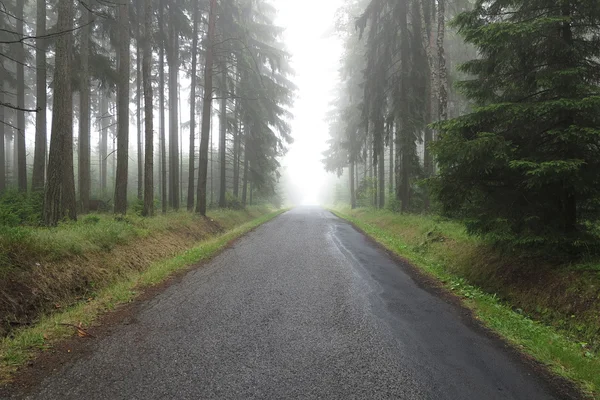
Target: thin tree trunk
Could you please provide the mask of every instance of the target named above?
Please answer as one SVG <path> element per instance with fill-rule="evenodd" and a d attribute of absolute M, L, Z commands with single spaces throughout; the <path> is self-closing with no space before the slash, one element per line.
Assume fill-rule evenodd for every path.
<path fill-rule="evenodd" d="M 100 90 L 100 97 L 101 109 L 100 116 L 101 120 L 100 147 L 100 189 L 103 197 L 106 196 L 107 188 L 108 164 L 108 136 L 109 130 L 108 126 L 110 122 L 109 113 L 109 103 L 105 93 Z"/>
<path fill-rule="evenodd" d="M 385 209 L 385 152 L 384 143 L 382 139 L 380 142 L 380 153 L 378 161 L 379 165 L 378 169 L 379 175 L 378 184 L 379 182 L 379 190 L 378 201 L 379 199 L 378 208 L 381 209 Z"/>
<path fill-rule="evenodd" d="M 209 23 L 206 44 L 207 42 L 206 54 L 204 95 L 203 107 L 202 126 L 201 134 L 199 174 L 198 183 L 198 194 L 197 207 L 196 211 L 202 215 L 206 216 L 206 202 L 208 158 L 208 151 L 211 119 L 211 115 L 213 80 L 213 48 L 215 40 L 216 14 L 216 0 L 210 0 Z"/>
<path fill-rule="evenodd" d="M 187 207 L 188 211 L 193 211 L 195 204 L 195 156 L 196 112 L 196 98 L 197 76 L 197 61 L 198 43 L 199 7 L 197 1 L 194 6 L 193 25 L 192 52 L 191 84 L 190 103 L 190 126 L 189 149 L 188 185 L 187 202 Z"/>
<path fill-rule="evenodd" d="M 151 39 L 153 35 L 152 25 L 152 0 L 145 0 L 144 17 L 144 24 L 142 24 L 143 36 L 143 83 L 144 99 L 145 121 L 145 153 L 144 176 L 144 201 L 143 216 L 154 216 L 154 141 L 153 132 L 153 104 L 152 81 L 152 54 Z"/>
<path fill-rule="evenodd" d="M 253 204 L 253 183 L 251 180 L 249 183 L 249 205 L 252 206 Z"/>
<path fill-rule="evenodd" d="M 439 69 L 438 73 L 439 83 L 439 120 L 444 121 L 448 119 L 448 84 L 446 60 L 444 45 L 445 41 L 445 0 L 438 0 L 438 36 L 437 40 L 438 54 L 438 65 Z"/>
<path fill-rule="evenodd" d="M 137 16 L 136 31 L 136 70 L 137 109 L 136 121 L 137 135 L 137 196 L 139 200 L 143 200 L 144 186 L 143 178 L 144 174 L 144 167 L 142 135 L 142 99 L 143 95 L 142 90 L 142 67 L 141 59 L 142 57 L 141 32 L 140 28 L 143 10 L 142 9 L 142 0 L 137 0 L 136 5 Z"/>
<path fill-rule="evenodd" d="M 373 170 L 372 178 L 373 184 L 372 203 L 373 207 L 377 208 L 379 203 L 378 201 L 379 187 L 379 158 L 376 153 L 379 149 L 372 148 L 372 172 Z"/>
<path fill-rule="evenodd" d="M 247 193 L 248 183 L 249 175 L 248 177 L 249 169 L 249 151 L 248 151 L 250 143 L 249 142 L 249 134 L 248 136 L 249 130 L 246 124 L 245 127 L 245 132 L 244 139 L 245 137 L 244 154 L 243 178 L 242 197 L 242 205 L 246 208 L 247 200 Z"/>
<path fill-rule="evenodd" d="M 161 198 L 162 212 L 166 214 L 168 205 L 167 194 L 167 182 L 166 159 L 166 135 L 165 112 L 165 76 L 164 72 L 165 66 L 165 47 L 163 27 L 164 27 L 163 15 L 163 11 L 165 7 L 163 1 L 161 1 L 159 9 L 158 20 L 158 25 L 161 30 L 161 40 L 159 48 L 159 117 L 160 131 L 159 136 L 160 146 L 160 163 L 161 175 L 160 179 L 161 185 Z"/>
<path fill-rule="evenodd" d="M 71 30 L 73 26 L 73 2 L 69 0 L 59 0 L 58 9 L 57 31 L 65 33 L 57 37 L 55 53 L 54 94 L 53 112 L 47 183 L 46 186 L 43 213 L 43 220 L 47 226 L 55 226 L 63 218 L 65 209 L 70 208 L 69 217 L 76 217 L 75 192 L 73 170 L 68 170 L 69 163 L 65 161 L 68 156 L 68 147 L 72 147 L 72 139 L 73 105 L 71 85 L 72 75 L 71 71 L 72 37 Z M 69 192 L 73 192 L 73 204 L 64 204 L 71 199 Z M 72 181 L 74 186 L 70 189 L 66 185 Z M 70 173 L 71 179 L 66 178 Z"/>
<path fill-rule="evenodd" d="M 6 162 L 5 135 L 5 125 L 0 122 L 0 196 L 6 189 Z M 0 78 L 0 103 L 4 103 L 4 79 Z M 0 104 L 0 121 L 5 121 L 5 107 Z"/>
<path fill-rule="evenodd" d="M 47 99 L 46 88 L 47 84 L 46 57 L 46 44 L 43 38 L 46 34 L 46 0 L 37 0 L 37 7 L 36 48 L 36 106 L 38 110 L 36 114 L 36 131 L 34 157 L 32 180 L 32 189 L 35 191 L 43 191 L 45 182 L 46 160 L 47 136 Z"/>
<path fill-rule="evenodd" d="M 178 153 L 179 159 L 179 195 L 180 203 L 183 198 L 183 132 L 182 121 L 183 121 L 181 100 L 182 96 L 181 95 L 181 86 L 178 82 L 178 128 L 179 136 L 178 141 L 179 155 Z"/>
<path fill-rule="evenodd" d="M 410 126 L 407 122 L 409 119 L 409 101 L 408 96 L 409 84 L 410 66 L 408 62 L 402 62 L 401 67 L 400 108 L 401 128 L 398 136 L 397 149 L 400 153 L 401 160 L 399 165 L 400 169 L 399 179 L 400 181 L 397 187 L 397 199 L 401 201 L 401 209 L 403 213 L 409 209 L 410 185 L 409 179 L 410 175 L 410 163 L 408 142 L 414 139 L 411 131 Z M 407 2 L 399 2 L 399 17 L 400 35 L 401 39 L 400 48 L 401 57 L 406 60 L 409 59 L 410 53 Z"/>
<path fill-rule="evenodd" d="M 395 164 L 394 155 L 394 140 L 395 142 L 394 133 L 394 126 L 393 122 L 388 122 L 389 138 L 389 161 L 390 159 L 389 168 L 389 184 L 388 191 L 390 196 L 394 194 L 395 172 L 394 168 Z"/>
<path fill-rule="evenodd" d="M 356 202 L 355 181 L 355 162 L 352 160 L 350 163 L 350 172 L 349 170 L 350 178 L 350 193 L 351 205 L 351 209 L 355 209 L 356 207 Z"/>
<path fill-rule="evenodd" d="M 129 48 L 130 44 L 129 29 L 129 6 L 127 1 L 123 4 L 119 3 L 118 8 L 119 42 L 119 59 L 118 66 L 119 84 L 117 88 L 117 123 L 118 127 L 117 142 L 117 166 L 115 188 L 115 199 L 114 210 L 115 214 L 126 214 L 127 210 L 128 165 L 129 129 L 129 93 L 130 59 Z"/>
<path fill-rule="evenodd" d="M 89 212 L 91 188 L 90 153 L 90 115 L 91 111 L 90 100 L 90 71 L 89 64 L 90 42 L 91 28 L 89 25 L 91 18 L 91 12 L 87 9 L 82 11 L 83 15 L 82 22 L 81 41 L 80 104 L 79 133 L 79 184 L 80 206 L 81 212 L 85 214 Z M 87 0 L 82 0 L 84 5 L 89 8 Z"/>
<path fill-rule="evenodd" d="M 239 187 L 240 167 L 239 162 L 240 158 L 241 132 L 240 109 L 240 104 L 239 99 L 236 103 L 235 120 L 236 122 L 234 132 L 234 140 L 233 149 L 234 153 L 233 158 L 233 195 L 236 200 L 239 196 Z"/>
<path fill-rule="evenodd" d="M 17 123 L 16 142 L 17 150 L 16 173 L 19 191 L 23 192 L 27 191 L 26 149 L 25 134 L 25 115 L 24 111 L 25 107 L 25 81 L 24 70 L 25 56 L 24 43 L 20 42 L 17 46 L 16 62 L 17 82 L 17 105 L 19 109 L 17 112 Z M 17 1 L 16 18 L 16 29 L 19 35 L 24 36 L 23 22 L 24 18 L 24 5 L 25 1 Z"/>
<path fill-rule="evenodd" d="M 224 64 L 223 67 L 221 89 L 221 112 L 219 146 L 220 177 L 219 194 L 219 208 L 225 208 L 226 204 L 226 144 L 227 122 L 227 108 L 226 67 Z"/>
<path fill-rule="evenodd" d="M 174 210 L 178 210 L 180 205 L 179 170 L 179 137 L 178 133 L 179 129 L 178 120 L 178 70 L 179 66 L 178 51 L 178 36 L 175 25 L 175 21 L 172 17 L 169 23 L 169 45 L 167 53 L 167 57 L 169 69 L 169 165 L 169 183 L 170 187 L 169 194 L 169 199 L 170 205 Z"/>

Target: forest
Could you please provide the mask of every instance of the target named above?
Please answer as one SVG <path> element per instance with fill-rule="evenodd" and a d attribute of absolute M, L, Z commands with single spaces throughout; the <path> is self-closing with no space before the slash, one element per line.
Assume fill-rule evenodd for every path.
<path fill-rule="evenodd" d="M 0 394 L 25 368 L 41 376 L 37 357 L 60 353 L 65 340 L 80 345 L 131 311 L 110 339 L 133 346 L 81 375 L 92 380 L 123 370 L 127 375 L 139 367 L 119 357 L 139 352 L 145 357 L 157 356 L 148 347 L 163 349 L 167 355 L 142 367 L 169 365 L 157 373 L 164 382 L 178 382 L 168 371 L 180 371 L 179 361 L 190 362 L 190 370 L 212 372 L 206 381 L 189 379 L 195 390 L 226 389 L 209 368 L 195 368 L 213 359 L 216 368 L 232 368 L 219 376 L 252 379 L 242 382 L 243 391 L 293 383 L 292 375 L 327 384 L 324 393 L 369 384 L 388 374 L 389 384 L 355 393 L 384 393 L 414 368 L 426 398 L 469 397 L 466 393 L 493 393 L 486 398 L 544 398 L 543 392 L 558 385 L 557 398 L 600 398 L 600 0 L 325 0 L 321 9 L 301 0 L 0 0 Z M 302 189 L 313 189 L 328 178 L 327 188 L 333 194 L 329 208 L 299 207 L 288 211 L 291 190 L 294 196 L 310 198 Z M 127 341 L 143 329 L 144 338 L 162 337 L 159 344 Z M 140 325 L 134 314 L 154 315 Z M 520 390 L 530 378 L 537 389 Z M 313 387 L 291 391 L 317 395 Z"/>
<path fill-rule="evenodd" d="M 476 1 L 462 0 L 410 1 L 348 0 L 337 15 L 336 32 L 345 45 L 336 98 L 329 114 L 331 140 L 324 159 L 326 169 L 344 177 L 343 190 L 336 191 L 336 197 L 358 207 L 388 208 L 402 212 L 433 213 L 464 222 L 469 233 L 500 245 L 553 249 L 573 254 L 597 250 L 600 191 L 598 168 L 600 137 L 600 2 L 592 0 Z"/>
<path fill-rule="evenodd" d="M 162 211 L 185 209 L 204 215 L 209 207 L 238 208 L 258 202 L 281 202 L 277 193 L 279 160 L 292 140 L 288 122 L 294 94 L 289 57 L 281 38 L 282 29 L 274 24 L 275 8 L 267 1 L 153 1 L 115 2 L 89 0 L 73 1 L 69 0 L 43 1 L 5 0 L 0 3 L 0 177 L 2 225 L 37 224 L 52 226 L 91 211 L 111 211 L 122 216 L 131 208 L 145 216 L 153 216 L 156 208 Z"/>

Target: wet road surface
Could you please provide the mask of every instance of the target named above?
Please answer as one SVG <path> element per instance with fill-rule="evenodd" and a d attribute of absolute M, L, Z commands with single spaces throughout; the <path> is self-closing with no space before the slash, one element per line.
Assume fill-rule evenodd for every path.
<path fill-rule="evenodd" d="M 115 334 L 97 340 L 93 352 L 65 367 L 43 381 L 26 397 L 33 399 L 429 399 L 555 399 L 546 384 L 505 349 L 503 344 L 474 327 L 462 310 L 425 290 L 407 274 L 406 267 L 393 260 L 349 224 L 320 208 L 298 208 L 282 215 L 241 239 L 207 265 L 187 274 L 183 280 L 144 304 L 133 320 L 115 330 Z"/>

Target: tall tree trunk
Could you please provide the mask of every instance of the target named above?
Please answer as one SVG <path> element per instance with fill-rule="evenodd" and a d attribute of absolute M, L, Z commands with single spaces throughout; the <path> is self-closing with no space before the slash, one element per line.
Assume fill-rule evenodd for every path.
<path fill-rule="evenodd" d="M 401 62 L 400 92 L 400 131 L 398 136 L 397 145 L 401 160 L 398 166 L 400 170 L 399 178 L 399 183 L 397 186 L 397 199 L 401 201 L 401 209 L 404 213 L 409 208 L 410 190 L 410 159 L 409 154 L 410 149 L 409 142 L 414 140 L 410 122 L 410 112 L 408 94 L 410 83 L 410 66 L 408 62 Z M 400 2 L 398 15 L 399 17 L 400 35 L 401 39 L 400 48 L 401 57 L 405 60 L 410 59 L 410 52 L 407 2 Z"/>
<path fill-rule="evenodd" d="M 0 196 L 6 189 L 6 164 L 5 133 L 5 125 L 2 123 L 0 123 Z M 5 121 L 5 107 L 1 104 L 4 103 L 4 79 L 0 78 L 0 121 Z"/>
<path fill-rule="evenodd" d="M 384 144 L 383 140 L 380 141 L 379 160 L 378 158 L 379 165 L 378 169 L 379 177 L 378 179 L 379 183 L 378 208 L 381 209 L 385 208 L 385 151 Z"/>
<path fill-rule="evenodd" d="M 377 208 L 379 203 L 378 202 L 378 198 L 379 190 L 378 192 L 379 184 L 379 162 L 378 164 L 379 158 L 376 156 L 379 149 L 372 148 L 372 156 L 371 160 L 372 162 L 372 172 L 373 170 L 372 178 L 373 184 L 372 203 L 373 207 Z"/>
<path fill-rule="evenodd" d="M 91 101 L 89 57 L 91 28 L 89 25 L 91 20 L 91 12 L 88 10 L 89 4 L 86 0 L 82 0 L 86 9 L 82 11 L 83 15 L 82 21 L 81 42 L 80 103 L 79 134 L 79 186 L 80 206 L 81 212 L 85 214 L 89 212 L 89 206 L 91 190 L 90 149 L 90 125 Z"/>
<path fill-rule="evenodd" d="M 192 52 L 191 85 L 190 100 L 190 126 L 189 149 L 188 185 L 187 202 L 187 207 L 188 211 L 193 211 L 195 204 L 195 155 L 196 151 L 195 146 L 196 124 L 196 100 L 197 72 L 198 34 L 199 16 L 199 6 L 197 2 L 194 4 L 193 25 Z"/>
<path fill-rule="evenodd" d="M 444 47 L 445 41 L 445 0 L 438 0 L 438 36 L 437 40 L 438 54 L 438 60 L 439 98 L 439 119 L 443 121 L 448 119 L 448 83 L 446 61 L 445 51 Z"/>
<path fill-rule="evenodd" d="M 245 141 L 244 150 L 243 181 L 242 194 L 242 205 L 246 208 L 247 200 L 247 192 L 249 176 L 249 144 L 250 146 L 249 139 L 249 134 L 248 136 L 249 131 L 248 127 L 245 123 L 245 133 L 244 137 Z"/>
<path fill-rule="evenodd" d="M 46 56 L 46 40 L 43 38 L 46 34 L 46 0 L 37 0 L 37 7 L 36 48 L 36 106 L 38 110 L 36 114 L 36 131 L 34 157 L 32 180 L 32 189 L 35 191 L 43 191 L 45 182 L 46 164 L 47 132 L 47 98 L 46 89 L 47 85 Z"/>
<path fill-rule="evenodd" d="M 253 183 L 251 180 L 249 183 L 249 205 L 252 206 L 253 204 Z"/>
<path fill-rule="evenodd" d="M 233 157 L 233 195 L 236 200 L 239 196 L 239 188 L 240 166 L 239 164 L 240 160 L 241 132 L 240 109 L 240 101 L 238 100 L 236 101 L 235 120 L 234 138 L 233 149 L 234 152 Z"/>
<path fill-rule="evenodd" d="M 178 210 L 180 205 L 179 170 L 179 143 L 178 106 L 178 70 L 179 66 L 178 51 L 178 36 L 173 15 L 169 23 L 169 44 L 167 53 L 167 57 L 169 69 L 169 161 L 169 201 L 170 205 L 174 210 Z"/>
<path fill-rule="evenodd" d="M 227 122 L 227 81 L 226 67 L 224 64 L 223 67 L 221 89 L 221 115 L 220 124 L 219 151 L 220 173 L 219 198 L 219 208 L 225 208 L 226 204 L 226 144 Z"/>
<path fill-rule="evenodd" d="M 163 11 L 165 7 L 164 1 L 161 1 L 159 6 L 158 23 L 159 29 L 161 30 L 160 35 L 161 39 L 159 49 L 159 115 L 160 131 L 159 135 L 160 147 L 160 163 L 161 175 L 160 179 L 161 185 L 161 196 L 162 212 L 166 214 L 168 205 L 167 192 L 167 181 L 166 158 L 166 142 L 165 103 L 165 72 L 165 49 Z"/>
<path fill-rule="evenodd" d="M 394 150 L 394 140 L 395 142 L 394 133 L 394 126 L 393 122 L 388 122 L 389 138 L 389 161 L 390 159 L 389 168 L 389 184 L 388 191 L 390 196 L 394 194 L 395 172 L 395 168 L 394 170 L 395 164 L 394 159 L 395 155 Z"/>
<path fill-rule="evenodd" d="M 428 14 L 424 6 L 424 1 L 419 1 L 422 27 L 422 41 L 426 51 L 428 67 L 425 92 L 426 94 L 424 115 L 425 119 L 424 138 L 424 168 L 425 176 L 430 178 L 433 174 L 433 158 L 430 149 L 430 145 L 433 140 L 433 133 L 429 126 L 433 121 L 433 105 L 437 98 L 437 73 L 435 64 L 434 47 L 434 40 L 431 28 L 433 25 L 431 20 L 435 10 Z M 425 195 L 425 208 L 428 209 L 430 205 L 429 194 Z M 430 6 L 435 9 L 435 1 L 431 1 Z"/>
<path fill-rule="evenodd" d="M 129 48 L 130 44 L 129 29 L 129 6 L 128 1 L 118 5 L 119 53 L 118 67 L 119 83 L 117 90 L 117 123 L 118 127 L 117 142 L 117 166 L 115 188 L 115 199 L 114 210 L 115 214 L 126 214 L 127 208 L 128 170 L 129 124 L 129 95 L 130 59 Z"/>
<path fill-rule="evenodd" d="M 76 218 L 76 212 L 74 178 L 71 160 L 70 169 L 67 160 L 70 146 L 72 158 L 72 139 L 73 105 L 71 83 L 72 75 L 70 58 L 72 53 L 72 31 L 74 15 L 72 0 L 59 0 L 58 9 L 57 31 L 66 33 L 57 36 L 55 54 L 54 93 L 53 114 L 48 169 L 48 177 L 46 186 L 43 213 L 43 219 L 46 225 L 55 226 L 64 216 L 65 209 L 69 209 L 69 217 Z M 72 187 L 66 187 L 72 182 Z"/>
<path fill-rule="evenodd" d="M 101 124 L 100 141 L 100 190 L 104 198 L 107 193 L 108 159 L 108 139 L 110 119 L 109 114 L 109 104 L 107 96 L 103 91 L 99 91 L 101 99 L 100 100 L 100 120 Z"/>
<path fill-rule="evenodd" d="M 205 79 L 202 124 L 199 163 L 198 189 L 197 212 L 205 216 L 207 207 L 206 206 L 208 158 L 209 139 L 211 122 L 211 115 L 213 80 L 213 48 L 215 40 L 216 14 L 216 0 L 210 0 L 209 23 L 206 44 L 206 61 L 204 74 Z"/>
<path fill-rule="evenodd" d="M 184 168 L 183 161 L 183 130 L 182 121 L 183 121 L 181 100 L 182 96 L 181 95 L 181 86 L 182 85 L 178 84 L 178 121 L 179 121 L 178 125 L 179 137 L 178 141 L 179 147 L 179 189 L 179 195 L 180 203 L 183 198 L 183 172 Z"/>
<path fill-rule="evenodd" d="M 142 130 L 142 99 L 143 95 L 142 90 L 142 61 L 141 63 L 142 54 L 141 23 L 143 11 L 142 6 L 143 0 L 137 0 L 136 5 L 137 18 L 136 25 L 136 96 L 137 104 L 136 111 L 137 147 L 137 197 L 139 200 L 143 200 L 144 186 L 143 178 L 144 174 L 144 169 Z"/>
<path fill-rule="evenodd" d="M 26 148 L 25 135 L 25 115 L 24 111 L 25 105 L 25 82 L 24 69 L 25 57 L 24 42 L 19 42 L 17 46 L 16 62 L 17 80 L 17 105 L 19 109 L 17 112 L 17 130 L 16 135 L 17 157 L 17 168 L 16 173 L 19 192 L 27 192 Z M 24 18 L 24 5 L 25 1 L 17 1 L 16 18 L 16 30 L 21 37 L 24 36 L 23 22 Z"/>
<path fill-rule="evenodd" d="M 152 52 L 151 39 L 153 35 L 152 25 L 152 0 L 145 0 L 144 15 L 144 24 L 142 24 L 143 36 L 143 83 L 144 99 L 145 121 L 145 153 L 144 176 L 144 199 L 143 216 L 150 216 L 154 215 L 154 151 L 153 122 L 153 104 L 152 81 Z"/>
<path fill-rule="evenodd" d="M 349 172 L 350 176 L 350 193 L 351 205 L 351 209 L 355 209 L 356 208 L 356 204 L 355 173 L 355 163 L 353 159 L 351 162 L 350 160 L 350 168 Z"/>

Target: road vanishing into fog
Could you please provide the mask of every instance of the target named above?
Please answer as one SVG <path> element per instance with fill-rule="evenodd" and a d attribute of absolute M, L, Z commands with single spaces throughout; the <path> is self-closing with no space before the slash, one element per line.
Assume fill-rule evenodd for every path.
<path fill-rule="evenodd" d="M 25 397 L 33 399 L 128 399 L 482 399 L 557 399 L 549 385 L 501 343 L 483 332 L 460 307 L 451 304 L 411 278 L 408 267 L 395 261 L 346 222 L 319 208 L 298 208 L 284 214 L 241 239 L 208 264 L 189 273 L 182 280 L 143 304 L 131 320 L 113 329 L 113 334 L 93 339 L 93 351 L 64 366 L 37 384 Z"/>

